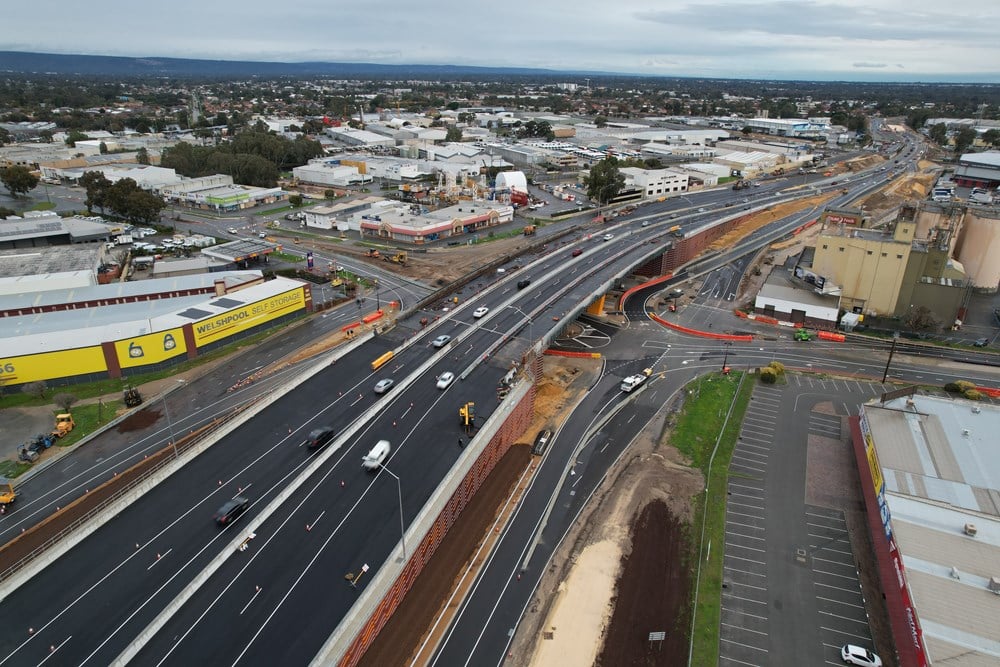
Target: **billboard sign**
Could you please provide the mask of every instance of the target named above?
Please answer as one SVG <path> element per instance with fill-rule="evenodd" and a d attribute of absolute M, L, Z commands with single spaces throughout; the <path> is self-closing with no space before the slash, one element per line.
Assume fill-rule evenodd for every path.
<path fill-rule="evenodd" d="M 241 331 L 247 330 L 294 311 L 302 309 L 305 304 L 304 290 L 301 286 L 290 291 L 242 306 L 199 321 L 193 324 L 195 344 L 199 347 L 223 339 Z"/>
<path fill-rule="evenodd" d="M 128 368 L 160 363 L 187 352 L 182 328 L 175 328 L 168 330 L 115 341 L 114 345 L 120 368 Z"/>

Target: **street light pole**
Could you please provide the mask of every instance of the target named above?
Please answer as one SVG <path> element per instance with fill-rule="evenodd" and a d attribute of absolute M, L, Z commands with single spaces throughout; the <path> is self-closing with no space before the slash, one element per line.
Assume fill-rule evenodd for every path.
<path fill-rule="evenodd" d="M 727 341 L 723 344 L 725 345 L 724 352 L 724 357 L 722 367 L 722 372 L 725 373 L 727 367 L 728 351 L 732 344 L 731 342 Z"/>
<path fill-rule="evenodd" d="M 168 425 L 168 430 L 170 437 L 170 441 L 173 447 L 175 458 L 179 458 L 178 452 L 175 439 L 167 403 L 165 399 L 165 393 L 160 396 L 163 404 L 164 410 Z"/>
<path fill-rule="evenodd" d="M 379 463 L 379 467 L 394 478 L 397 485 L 397 489 L 399 508 L 400 525 L 401 531 L 402 555 L 402 561 L 406 561 L 405 529 L 404 525 L 400 478 L 381 463 Z"/>
<path fill-rule="evenodd" d="M 513 305 L 508 305 L 509 308 L 513 309 L 519 313 L 527 320 L 529 327 L 529 343 L 533 346 L 535 342 L 533 338 L 533 319 L 526 313 L 518 307 Z"/>

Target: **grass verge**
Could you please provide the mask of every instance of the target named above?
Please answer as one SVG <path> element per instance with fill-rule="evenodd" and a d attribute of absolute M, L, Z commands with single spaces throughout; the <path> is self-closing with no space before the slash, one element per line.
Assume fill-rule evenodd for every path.
<path fill-rule="evenodd" d="M 719 629 L 728 467 L 755 382 L 755 376 L 747 376 L 740 386 L 741 373 L 724 376 L 715 373 L 696 380 L 687 386 L 688 398 L 671 437 L 671 444 L 688 457 L 692 464 L 702 470 L 710 490 L 695 497 L 695 517 L 691 526 L 692 564 L 696 566 L 701 557 L 701 575 L 694 591 L 692 630 L 692 650 L 690 664 L 697 665 L 717 664 L 718 660 Z M 703 544 L 699 544 L 702 521 L 705 525 Z M 718 439 L 719 443 L 714 459 L 711 455 Z M 721 437 L 718 428 L 725 422 Z M 731 405 L 732 413 L 726 421 Z"/>

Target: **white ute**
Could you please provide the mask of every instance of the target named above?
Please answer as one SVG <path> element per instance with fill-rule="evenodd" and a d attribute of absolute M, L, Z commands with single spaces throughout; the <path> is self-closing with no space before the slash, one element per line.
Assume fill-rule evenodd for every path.
<path fill-rule="evenodd" d="M 647 368 L 641 373 L 626 377 L 622 382 L 620 386 L 621 391 L 629 393 L 644 383 L 652 373 L 651 369 Z"/>

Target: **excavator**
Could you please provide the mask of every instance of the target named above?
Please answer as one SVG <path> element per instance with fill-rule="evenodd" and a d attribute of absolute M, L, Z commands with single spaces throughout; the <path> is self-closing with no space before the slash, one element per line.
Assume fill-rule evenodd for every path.
<path fill-rule="evenodd" d="M 10 480 L 4 477 L 0 477 L 0 510 L 2 510 L 13 503 L 17 497 L 17 493 L 15 490 L 13 485 Z"/>

